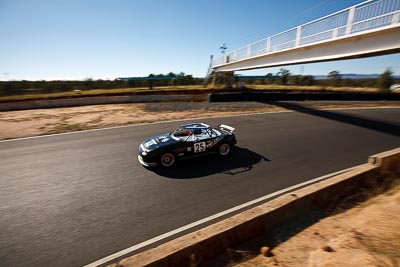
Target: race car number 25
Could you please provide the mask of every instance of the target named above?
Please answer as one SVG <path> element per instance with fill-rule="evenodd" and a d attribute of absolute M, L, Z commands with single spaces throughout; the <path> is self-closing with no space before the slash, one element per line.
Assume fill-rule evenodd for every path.
<path fill-rule="evenodd" d="M 206 150 L 206 146 L 205 142 L 201 142 L 199 143 L 195 143 L 194 146 L 194 153 L 204 152 Z"/>

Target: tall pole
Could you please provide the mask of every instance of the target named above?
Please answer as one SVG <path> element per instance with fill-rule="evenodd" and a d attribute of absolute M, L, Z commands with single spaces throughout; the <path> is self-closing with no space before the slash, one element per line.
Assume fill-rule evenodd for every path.
<path fill-rule="evenodd" d="M 225 51 L 227 48 L 226 44 L 224 42 L 223 44 L 220 48 L 222 55 L 225 55 Z"/>

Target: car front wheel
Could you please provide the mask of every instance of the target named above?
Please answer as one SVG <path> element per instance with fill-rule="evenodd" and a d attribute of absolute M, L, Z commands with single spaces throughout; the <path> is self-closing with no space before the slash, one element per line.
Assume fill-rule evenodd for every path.
<path fill-rule="evenodd" d="M 160 160 L 161 165 L 164 167 L 170 167 L 175 163 L 175 159 L 174 155 L 170 153 L 165 153 L 167 154 L 163 154 Z"/>
<path fill-rule="evenodd" d="M 218 149 L 218 151 L 219 155 L 224 156 L 226 156 L 230 154 L 231 148 L 230 150 L 230 145 L 228 143 L 224 143 L 220 145 Z"/>

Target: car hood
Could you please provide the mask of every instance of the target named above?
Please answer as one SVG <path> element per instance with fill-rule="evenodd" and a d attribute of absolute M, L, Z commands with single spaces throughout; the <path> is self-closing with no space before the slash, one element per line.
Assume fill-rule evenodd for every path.
<path fill-rule="evenodd" d="M 144 141 L 142 144 L 145 149 L 146 150 L 150 151 L 156 149 L 160 147 L 169 145 L 175 143 L 179 142 L 178 141 L 172 138 L 169 132 L 168 133 L 156 136 L 155 136 Z"/>

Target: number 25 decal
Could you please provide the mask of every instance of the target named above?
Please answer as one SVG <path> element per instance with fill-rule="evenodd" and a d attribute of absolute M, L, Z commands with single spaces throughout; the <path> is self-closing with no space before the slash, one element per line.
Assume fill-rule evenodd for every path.
<path fill-rule="evenodd" d="M 199 143 L 195 143 L 194 146 L 194 153 L 203 152 L 207 149 L 206 148 L 205 142 L 201 142 Z"/>

